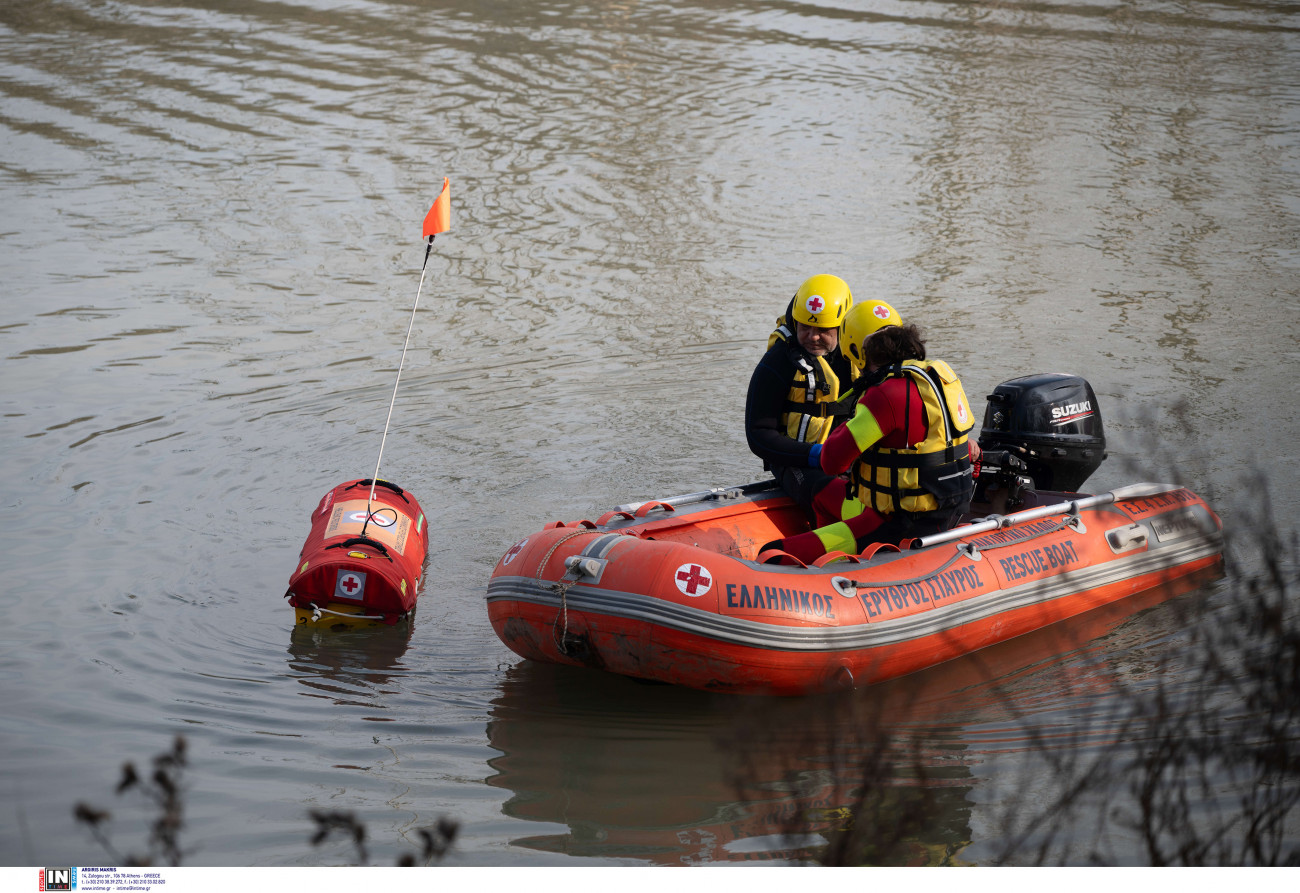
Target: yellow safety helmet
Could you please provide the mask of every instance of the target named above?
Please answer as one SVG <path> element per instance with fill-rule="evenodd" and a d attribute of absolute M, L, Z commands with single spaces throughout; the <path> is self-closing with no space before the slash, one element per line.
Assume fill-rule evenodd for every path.
<path fill-rule="evenodd" d="M 902 318 L 892 306 L 882 301 L 867 301 L 853 306 L 845 316 L 843 323 L 843 338 L 841 347 L 850 357 L 852 362 L 859 366 L 865 365 L 862 347 L 864 340 L 875 331 L 890 325 L 903 326 Z"/>
<path fill-rule="evenodd" d="M 847 283 L 836 275 L 820 274 L 809 278 L 800 286 L 793 299 L 792 314 L 796 322 L 822 328 L 839 327 L 853 304 L 853 297 Z"/>

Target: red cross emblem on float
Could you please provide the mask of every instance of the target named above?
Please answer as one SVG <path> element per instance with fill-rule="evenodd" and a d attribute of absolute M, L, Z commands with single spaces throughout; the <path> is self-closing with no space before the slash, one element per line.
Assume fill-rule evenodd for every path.
<path fill-rule="evenodd" d="M 890 314 L 890 310 L 883 305 L 877 304 L 873 310 L 873 314 L 878 318 L 883 320 L 889 318 Z"/>
<path fill-rule="evenodd" d="M 675 574 L 675 582 L 679 590 L 684 594 L 691 597 L 699 597 L 704 595 L 710 590 L 713 580 L 711 574 L 704 568 L 697 564 L 684 564 L 678 568 Z"/>
<path fill-rule="evenodd" d="M 360 598 L 364 592 L 365 582 L 365 574 L 361 572 L 345 570 L 340 570 L 336 580 L 336 597 L 351 598 Z"/>
<path fill-rule="evenodd" d="M 519 555 L 528 541 L 526 538 L 510 548 L 503 558 L 503 565 L 508 565 Z"/>
<path fill-rule="evenodd" d="M 806 302 L 806 306 L 809 312 L 813 314 L 819 313 L 825 306 L 822 298 L 816 294 L 808 298 Z"/>

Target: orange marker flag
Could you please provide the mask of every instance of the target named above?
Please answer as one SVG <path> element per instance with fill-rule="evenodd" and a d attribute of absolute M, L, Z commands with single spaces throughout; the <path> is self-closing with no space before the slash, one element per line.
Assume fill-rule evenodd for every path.
<path fill-rule="evenodd" d="M 423 237 L 430 237 L 448 231 L 450 227 L 450 211 L 449 178 L 444 177 L 444 182 L 440 193 L 425 218 L 423 224 Z"/>

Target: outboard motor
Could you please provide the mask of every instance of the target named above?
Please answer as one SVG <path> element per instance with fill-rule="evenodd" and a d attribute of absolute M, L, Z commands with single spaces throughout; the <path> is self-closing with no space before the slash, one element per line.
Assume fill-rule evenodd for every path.
<path fill-rule="evenodd" d="M 1075 492 L 1098 467 L 1106 456 L 1102 417 L 1090 383 L 1078 376 L 1056 373 L 1047 373 L 1013 379 L 998 385 L 989 397 L 978 442 L 986 456 L 985 465 L 1005 451 L 1009 458 L 1001 465 L 1014 466 L 1022 462 L 1036 489 Z"/>

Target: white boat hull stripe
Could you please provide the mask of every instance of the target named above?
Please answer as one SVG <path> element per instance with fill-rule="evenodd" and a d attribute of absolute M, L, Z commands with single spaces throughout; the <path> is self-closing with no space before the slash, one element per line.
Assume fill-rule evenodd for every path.
<path fill-rule="evenodd" d="M 804 652 L 855 651 L 903 642 L 942 632 L 1001 614 L 1187 564 L 1222 552 L 1222 535 L 1191 538 L 1157 549 L 1117 558 L 1098 565 L 1022 584 L 903 617 L 837 627 L 791 627 L 720 614 L 642 594 L 582 585 L 567 590 L 567 610 L 632 619 L 745 647 Z M 529 577 L 495 577 L 488 586 L 487 601 L 520 601 L 560 609 L 560 597 L 549 588 L 553 583 Z M 828 589 L 831 572 L 823 576 Z"/>

